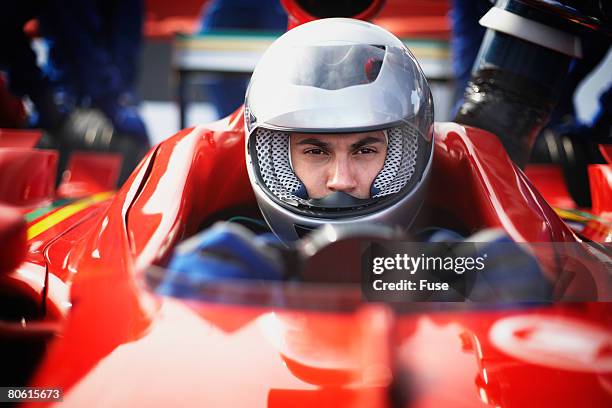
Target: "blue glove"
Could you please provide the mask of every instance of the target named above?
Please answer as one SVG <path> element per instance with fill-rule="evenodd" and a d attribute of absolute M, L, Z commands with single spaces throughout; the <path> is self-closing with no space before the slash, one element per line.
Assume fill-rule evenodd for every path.
<path fill-rule="evenodd" d="M 176 296 L 186 296 L 195 288 L 204 283 L 232 279 L 273 280 L 281 280 L 283 276 L 283 270 L 280 252 L 270 244 L 265 238 L 257 236 L 243 226 L 233 223 L 219 222 L 212 227 L 178 245 L 169 263 L 167 272 L 162 282 L 157 289 L 159 293 Z"/>

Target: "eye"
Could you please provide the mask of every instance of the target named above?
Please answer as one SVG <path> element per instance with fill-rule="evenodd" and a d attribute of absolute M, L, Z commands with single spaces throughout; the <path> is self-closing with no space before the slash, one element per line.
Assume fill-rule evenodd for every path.
<path fill-rule="evenodd" d="M 304 154 L 319 155 L 324 155 L 328 153 L 319 148 L 312 148 L 304 151 Z"/>
<path fill-rule="evenodd" d="M 355 151 L 355 154 L 370 154 L 377 153 L 377 151 L 375 148 L 369 147 L 361 147 Z"/>

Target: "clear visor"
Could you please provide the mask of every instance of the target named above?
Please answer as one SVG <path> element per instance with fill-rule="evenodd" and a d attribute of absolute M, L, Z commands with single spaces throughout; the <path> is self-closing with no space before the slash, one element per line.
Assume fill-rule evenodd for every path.
<path fill-rule="evenodd" d="M 319 132 L 352 132 L 385 127 L 406 120 L 419 129 L 423 135 L 428 135 L 433 109 L 430 92 L 424 76 L 413 55 L 404 47 L 357 44 L 341 42 L 329 42 L 316 45 L 271 47 L 259 63 L 251 79 L 245 103 L 247 110 L 247 125 L 249 132 L 259 126 L 286 131 Z"/>

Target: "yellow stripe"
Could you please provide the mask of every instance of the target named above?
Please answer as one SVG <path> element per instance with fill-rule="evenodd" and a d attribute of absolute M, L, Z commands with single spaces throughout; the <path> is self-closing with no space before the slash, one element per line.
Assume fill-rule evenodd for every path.
<path fill-rule="evenodd" d="M 61 222 L 67 218 L 94 204 L 101 202 L 112 196 L 113 192 L 102 192 L 104 193 L 99 193 L 73 203 L 62 208 L 28 228 L 27 233 L 27 239 L 30 240 Z"/>
<path fill-rule="evenodd" d="M 558 208 L 553 208 L 557 215 L 562 218 L 567 220 L 581 222 L 585 222 L 589 221 L 589 219 L 583 216 L 573 213 L 569 211 Z"/>
<path fill-rule="evenodd" d="M 188 42 L 187 41 L 179 43 L 177 48 L 181 50 L 196 51 L 218 50 L 225 51 L 233 50 L 236 51 L 264 51 L 272 44 L 273 40 L 258 40 L 245 42 L 236 40 L 203 40 L 192 40 Z"/>

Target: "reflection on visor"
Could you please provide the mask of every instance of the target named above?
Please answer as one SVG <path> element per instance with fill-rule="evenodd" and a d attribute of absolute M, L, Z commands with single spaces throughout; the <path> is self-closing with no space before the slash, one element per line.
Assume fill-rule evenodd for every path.
<path fill-rule="evenodd" d="M 294 54 L 292 61 L 295 67 L 289 82 L 296 85 L 310 86 L 330 90 L 337 90 L 351 86 L 367 84 L 375 81 L 381 70 L 386 52 L 384 46 L 342 45 L 336 46 L 317 46 L 297 48 L 293 50 Z"/>

